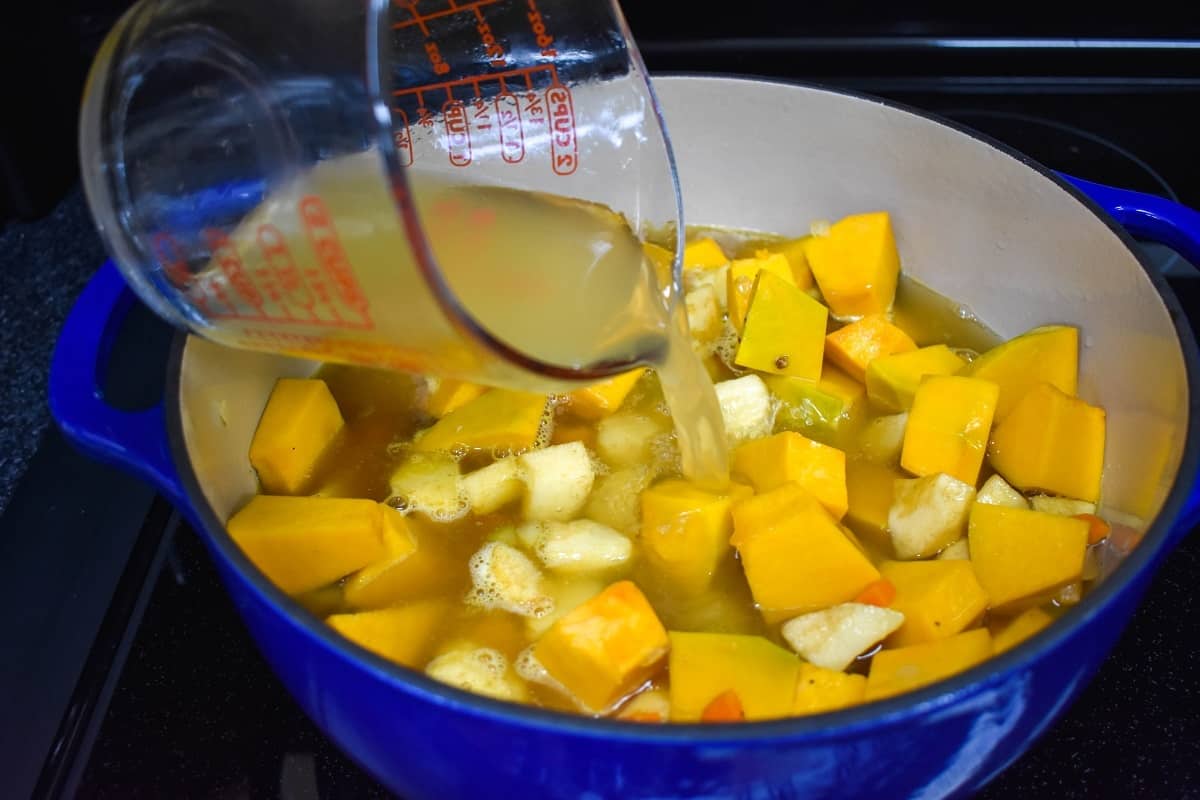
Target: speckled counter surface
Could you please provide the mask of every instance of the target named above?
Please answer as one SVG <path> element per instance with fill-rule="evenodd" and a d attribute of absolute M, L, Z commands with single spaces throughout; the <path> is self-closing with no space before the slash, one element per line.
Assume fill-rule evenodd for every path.
<path fill-rule="evenodd" d="M 52 352 L 61 325 L 79 292 L 106 256 L 95 231 L 80 188 L 75 188 L 44 218 L 31 222 L 10 222 L 0 227 L 0 377 L 0 492 L 0 514 L 7 505 L 16 483 L 24 472 L 50 418 L 46 398 L 46 381 Z"/>

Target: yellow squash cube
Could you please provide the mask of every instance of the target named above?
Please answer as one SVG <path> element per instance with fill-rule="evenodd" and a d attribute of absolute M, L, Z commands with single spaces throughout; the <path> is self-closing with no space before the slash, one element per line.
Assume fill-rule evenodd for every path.
<path fill-rule="evenodd" d="M 465 405 L 487 391 L 487 387 L 469 382 L 446 378 L 434 378 L 426 402 L 426 410 L 432 415 L 439 418 Z"/>
<path fill-rule="evenodd" d="M 868 397 L 877 406 L 890 413 L 906 412 L 913 404 L 916 392 L 924 377 L 930 375 L 954 375 L 966 365 L 966 361 L 944 345 L 935 345 L 914 350 L 875 358 L 867 365 L 865 377 Z"/>
<path fill-rule="evenodd" d="M 304 491 L 321 456 L 343 427 L 344 421 L 337 404 L 324 381 L 317 379 L 285 379 L 277 380 L 261 416 L 250 446 L 249 457 L 265 492 L 269 494 L 299 494 Z"/>
<path fill-rule="evenodd" d="M 669 634 L 671 648 L 669 660 L 671 720 L 678 722 L 698 722 L 705 706 L 722 692 L 734 691 L 741 702 L 747 721 L 785 717 L 791 714 L 801 662 L 795 655 L 760 636 L 673 631 Z"/>
<path fill-rule="evenodd" d="M 710 268 L 718 268 L 730 262 L 719 244 L 712 238 L 706 237 L 697 240 L 685 246 L 683 257 L 683 269 Z"/>
<path fill-rule="evenodd" d="M 568 395 L 568 401 L 571 409 L 575 414 L 588 419 L 598 419 L 612 413 L 618 409 L 645 371 L 645 368 L 637 368 L 584 388 L 571 391 Z"/>
<path fill-rule="evenodd" d="M 227 530 L 249 559 L 275 584 L 284 592 L 293 595 L 321 587 L 384 557 L 387 552 L 383 531 L 382 507 L 372 500 L 256 495 L 228 521 Z"/>
<path fill-rule="evenodd" d="M 1047 382 L 1069 395 L 1075 395 L 1077 388 L 1078 358 L 1078 330 L 1073 326 L 1051 325 L 1036 328 L 995 347 L 976 358 L 961 374 L 995 382 L 1000 389 L 996 412 L 997 421 L 1003 420 L 1022 397 L 1039 382 Z"/>
<path fill-rule="evenodd" d="M 865 382 L 867 366 L 878 357 L 910 352 L 917 350 L 915 342 L 901 329 L 887 320 L 884 315 L 870 315 L 843 327 L 827 335 L 825 349 L 826 357 L 860 382 Z"/>
<path fill-rule="evenodd" d="M 1035 606 L 1026 610 L 1011 620 L 1002 625 L 998 626 L 992 631 L 993 651 L 996 654 L 1006 651 L 1050 625 L 1054 619 L 1047 611 L 1040 607 Z"/>
<path fill-rule="evenodd" d="M 852 674 L 821 668 L 809 663 L 801 663 L 792 713 L 798 716 L 828 712 L 859 704 L 864 700 L 866 689 L 866 678 L 862 675 Z"/>
<path fill-rule="evenodd" d="M 866 392 L 863 386 L 837 367 L 826 363 L 823 367 L 820 380 L 816 382 L 804 379 L 775 375 L 766 376 L 765 381 L 771 393 L 782 402 L 776 420 L 776 429 L 796 430 L 824 441 L 836 439 L 840 433 L 852 427 L 860 418 L 865 409 Z"/>
<path fill-rule="evenodd" d="M 414 449 L 420 452 L 450 451 L 460 448 L 483 449 L 524 449 L 533 446 L 539 431 L 546 405 L 546 396 L 503 389 L 491 389 L 465 405 L 443 417 L 414 440 Z"/>
<path fill-rule="evenodd" d="M 888 212 L 873 212 L 846 217 L 831 226 L 827 236 L 812 236 L 806 240 L 805 251 L 809 265 L 824 298 L 835 316 L 846 318 L 886 313 L 893 303 L 900 267 L 899 257 Z"/>
<path fill-rule="evenodd" d="M 612 584 L 556 621 L 534 646 L 533 655 L 546 671 L 588 709 L 595 712 L 606 711 L 624 696 L 658 672 L 666 658 L 669 647 L 667 633 L 646 598 L 634 583 L 626 580 Z"/>
<path fill-rule="evenodd" d="M 846 460 L 843 451 L 807 438 L 796 432 L 786 431 L 765 438 L 751 441 L 741 445 L 734 451 L 731 466 L 732 473 L 749 481 L 760 494 L 793 481 L 813 495 L 837 521 L 845 515 L 847 508 Z"/>
<path fill-rule="evenodd" d="M 885 649 L 874 655 L 867 680 L 865 699 L 871 701 L 898 695 L 952 676 L 986 660 L 992 653 L 990 633 L 985 629 L 975 629 L 941 640 L 894 649 Z"/>
<path fill-rule="evenodd" d="M 972 510 L 968 527 L 970 560 L 993 608 L 1000 608 L 1039 597 L 1080 578 L 1086 550 L 1089 524 L 1082 520 L 1029 510 L 977 503 Z"/>
<path fill-rule="evenodd" d="M 752 494 L 748 487 L 732 484 L 728 492 L 717 494 L 700 489 L 683 480 L 671 479 L 656 484 L 643 492 L 641 498 L 642 519 L 640 539 L 643 552 L 649 564 L 678 590 L 687 593 L 698 593 L 707 588 L 720 563 L 729 551 L 729 540 L 732 526 L 730 511 L 731 504 Z"/>
<path fill-rule="evenodd" d="M 450 601 L 443 599 L 421 601 L 387 609 L 330 615 L 326 622 L 345 637 L 384 658 L 411 668 L 420 668 L 431 653 L 434 633 L 449 615 Z"/>
<path fill-rule="evenodd" d="M 917 392 L 906 428 L 901 455 L 901 467 L 918 476 L 944 473 L 974 487 L 977 482 L 988 441 L 998 390 L 995 384 L 984 380 L 954 376 L 930 376 L 923 380 Z"/>
<path fill-rule="evenodd" d="M 955 560 L 935 560 L 910 562 L 889 561 L 879 565 L 880 572 L 895 588 L 896 594 L 889 608 L 904 614 L 905 622 L 887 641 L 888 646 L 899 647 L 942 639 L 958 634 L 974 623 L 987 608 L 988 599 L 969 561 Z"/>
<path fill-rule="evenodd" d="M 1106 423 L 1105 410 L 1066 394 L 1048 383 L 1039 383 L 1027 392 L 994 431 L 988 450 L 990 462 L 1005 479 L 1022 491 L 1038 490 L 1095 503 L 1099 499 L 1104 458 Z"/>
<path fill-rule="evenodd" d="M 466 572 L 447 548 L 443 538 L 439 533 L 420 526 L 390 507 L 381 506 L 385 555 L 351 575 L 345 580 L 344 591 L 345 605 L 357 609 L 377 609 L 396 605 L 447 590 L 466 581 Z"/>
<path fill-rule="evenodd" d="M 809 493 L 795 483 L 789 483 L 733 505 L 734 532 L 731 542 L 737 549 L 754 598 L 768 623 L 851 600 L 868 585 L 879 578 L 879 572 L 857 545 L 849 539 L 824 507 Z"/>
<path fill-rule="evenodd" d="M 771 254 L 761 250 L 754 258 L 738 259 L 731 262 L 727 277 L 727 298 L 729 319 L 737 331 L 742 332 L 757 274 L 761 271 L 766 271 L 776 275 L 788 283 L 795 285 L 793 273 L 787 258 L 780 254 Z"/>
<path fill-rule="evenodd" d="M 764 372 L 817 381 L 821 376 L 825 334 L 828 315 L 826 307 L 787 281 L 772 273 L 760 271 L 756 279 L 741 341 L 735 356 L 735 364 Z"/>
<path fill-rule="evenodd" d="M 777 253 L 783 255 L 787 260 L 792 272 L 793 281 L 798 288 L 807 290 L 814 286 L 814 279 L 805 254 L 806 241 L 811 237 L 806 236 L 769 245 L 765 249 L 770 253 Z"/>
<path fill-rule="evenodd" d="M 895 481 L 904 477 L 894 468 L 862 459 L 853 459 L 846 463 L 846 479 L 848 508 L 844 522 L 878 549 L 888 553 L 891 548 L 891 540 L 888 531 L 888 515 L 893 501 Z"/>

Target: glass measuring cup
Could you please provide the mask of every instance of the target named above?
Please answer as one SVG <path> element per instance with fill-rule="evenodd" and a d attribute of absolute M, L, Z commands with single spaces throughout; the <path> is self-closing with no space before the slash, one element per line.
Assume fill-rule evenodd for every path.
<path fill-rule="evenodd" d="M 679 253 L 680 202 L 670 147 L 643 65 L 616 3 L 563 0 L 256 0 L 141 0 L 110 33 L 96 59 L 85 93 L 81 122 L 81 158 L 86 195 L 105 242 L 136 294 L 168 321 L 223 344 L 326 360 L 433 373 L 498 385 L 544 390 L 602 377 L 663 358 L 670 328 L 684 325 L 677 310 L 678 262 L 653 267 L 635 236 L 654 230 Z"/>

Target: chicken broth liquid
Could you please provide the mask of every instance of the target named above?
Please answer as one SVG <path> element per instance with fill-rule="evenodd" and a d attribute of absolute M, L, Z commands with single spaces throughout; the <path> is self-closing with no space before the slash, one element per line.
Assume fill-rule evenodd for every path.
<path fill-rule="evenodd" d="M 549 617 L 534 619 L 463 603 L 471 585 L 468 564 L 471 556 L 489 541 L 508 541 L 521 521 L 519 504 L 511 504 L 500 512 L 436 522 L 418 511 L 407 516 L 421 552 L 433 553 L 419 582 L 420 597 L 441 597 L 455 609 L 450 620 L 424 646 L 424 660 L 463 647 L 488 647 L 502 653 L 510 664 L 558 617 L 615 580 L 629 576 L 642 588 L 667 630 L 759 634 L 781 643 L 778 625 L 764 624 L 734 551 L 728 553 L 707 590 L 691 596 L 672 591 L 645 559 L 639 558 L 635 519 L 632 559 L 607 574 L 547 575 L 547 594 L 555 599 L 556 609 Z M 656 303 L 641 302 L 642 330 L 653 329 L 670 342 L 665 360 L 643 375 L 621 407 L 622 412 L 640 414 L 661 424 L 663 438 L 643 472 L 627 488 L 619 483 L 627 471 L 600 465 L 596 493 L 610 480 L 614 495 L 631 503 L 648 483 L 671 477 L 723 476 L 727 467 L 724 443 L 711 440 L 721 429 L 711 382 L 737 376 L 736 367 L 720 363 L 716 377 L 708 375 L 687 339 L 665 323 Z M 345 418 L 345 427 L 320 464 L 313 483 L 320 495 L 390 500 L 389 475 L 410 457 L 412 435 L 435 421 L 423 410 L 422 397 L 427 390 L 423 377 L 328 363 L 316 375 L 327 383 Z M 922 345 L 945 343 L 969 356 L 999 343 L 999 338 L 960 306 L 902 274 L 893 316 Z M 801 428 L 805 435 L 845 450 L 850 461 L 860 456 L 862 431 L 881 415 L 871 410 L 853 425 L 841 425 L 835 434 Z M 690 236 L 709 235 L 719 240 L 730 257 L 744 257 L 780 241 L 775 237 L 727 230 L 695 229 Z M 596 421 L 577 416 L 568 404 L 552 402 L 545 424 L 549 442 L 558 441 L 556 432 L 595 428 Z M 348 611 L 337 584 L 304 596 L 301 601 L 317 615 Z M 563 710 L 577 710 L 563 694 L 530 681 L 526 701 Z M 510 316 L 512 340 L 534 344 L 535 324 Z M 474 452 L 462 456 L 463 473 L 490 464 L 491 453 Z M 646 298 L 655 290 L 652 274 L 643 269 L 634 296 Z M 464 293 L 485 307 L 493 294 Z M 774 430 L 797 427 L 780 413 Z M 603 236 L 613 237 L 613 226 L 605 224 Z M 886 556 L 871 552 L 875 562 Z M 831 319 L 830 331 L 841 325 Z"/>

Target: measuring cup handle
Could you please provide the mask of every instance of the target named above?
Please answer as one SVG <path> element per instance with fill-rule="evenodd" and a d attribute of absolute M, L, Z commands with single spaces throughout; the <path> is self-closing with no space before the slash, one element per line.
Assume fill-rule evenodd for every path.
<path fill-rule="evenodd" d="M 1063 178 L 1080 190 L 1106 211 L 1133 236 L 1160 243 L 1169 247 L 1200 269 L 1200 212 L 1158 196 L 1109 186 L 1062 174 Z M 1173 529 L 1173 537 L 1180 538 L 1200 524 L 1200 483 L 1196 483 L 1191 488 Z"/>
<path fill-rule="evenodd" d="M 52 415 L 61 430 L 79 449 L 98 460 L 119 466 L 150 482 L 178 507 L 186 508 L 185 493 L 170 454 L 162 403 L 141 411 L 125 411 L 114 408 L 104 400 L 101 384 L 119 327 L 136 299 L 110 260 L 105 263 L 87 285 L 75 303 L 61 331 L 53 356 L 49 378 L 49 404 Z"/>

